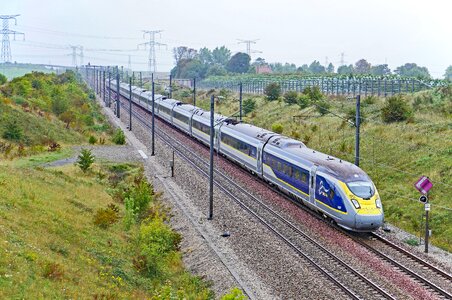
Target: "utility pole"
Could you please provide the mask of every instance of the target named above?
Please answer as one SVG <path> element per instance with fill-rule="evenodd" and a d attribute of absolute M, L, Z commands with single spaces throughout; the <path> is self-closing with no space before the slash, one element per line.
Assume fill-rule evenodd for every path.
<path fill-rule="evenodd" d="M 116 76 L 117 86 L 117 91 L 116 108 L 116 112 L 117 118 L 120 118 L 120 78 L 119 69 L 120 68 L 116 67 L 117 72 Z"/>
<path fill-rule="evenodd" d="M 12 61 L 12 57 L 10 43 L 9 35 L 13 35 L 15 41 L 16 34 L 17 35 L 23 35 L 23 36 L 25 40 L 25 34 L 17 31 L 11 30 L 9 28 L 9 20 L 13 20 L 15 21 L 15 25 L 17 25 L 17 21 L 16 17 L 21 16 L 18 14 L 16 15 L 0 15 L 0 19 L 1 19 L 3 24 L 1 34 L 2 32 L 2 41 L 1 58 L 1 62 L 5 62 L 4 63 Z"/>
<path fill-rule="evenodd" d="M 345 59 L 344 61 L 345 54 L 343 51 L 340 55 L 341 59 L 340 57 L 340 63 L 341 67 L 343 65 L 345 65 Z"/>
<path fill-rule="evenodd" d="M 129 131 L 133 130 L 132 129 L 132 78 L 129 78 Z"/>
<path fill-rule="evenodd" d="M 142 72 L 140 72 L 140 88 L 143 88 Z"/>
<path fill-rule="evenodd" d="M 246 44 L 246 52 L 251 58 L 251 54 L 254 53 L 262 53 L 261 51 L 255 50 L 251 50 L 251 44 L 256 44 L 256 40 L 257 41 L 260 39 L 250 40 L 244 40 L 238 39 L 239 43 L 238 41 L 239 44 L 243 43 Z"/>
<path fill-rule="evenodd" d="M 194 77 L 193 80 L 193 105 L 196 106 L 196 77 Z"/>
<path fill-rule="evenodd" d="M 214 135 L 215 131 L 214 126 L 214 95 L 211 95 L 210 108 L 210 155 L 209 176 L 209 209 L 208 220 L 212 220 L 213 218 L 213 177 L 213 173 L 214 167 L 213 169 L 214 157 Z"/>
<path fill-rule="evenodd" d="M 356 133 L 355 140 L 355 165 L 359 167 L 360 155 L 360 108 L 360 95 L 357 95 L 356 98 L 356 112 L 355 121 Z"/>
<path fill-rule="evenodd" d="M 132 70 L 131 63 L 131 55 L 128 55 L 128 69 L 131 70 Z"/>
<path fill-rule="evenodd" d="M 169 98 L 172 99 L 172 76 L 170 73 L 169 78 Z"/>
<path fill-rule="evenodd" d="M 243 85 L 242 82 L 240 82 L 239 87 L 239 93 L 240 109 L 240 115 L 239 113 L 240 119 L 240 123 L 242 120 L 242 98 L 243 94 L 242 96 L 243 92 L 242 94 Z"/>
<path fill-rule="evenodd" d="M 149 71 L 154 74 L 157 70 L 156 65 L 156 58 L 155 47 L 158 46 L 166 46 L 166 44 L 163 44 L 155 41 L 155 39 L 156 35 L 161 33 L 163 31 L 161 30 L 143 30 L 143 38 L 146 38 L 146 35 L 149 35 L 149 41 L 144 43 L 139 44 L 138 47 L 144 44 L 145 50 L 148 45 L 149 47 Z"/>
<path fill-rule="evenodd" d="M 152 147 L 151 156 L 155 156 L 155 94 L 154 90 L 155 84 L 153 78 L 152 79 L 152 123 L 152 138 L 151 136 L 152 143 Z"/>

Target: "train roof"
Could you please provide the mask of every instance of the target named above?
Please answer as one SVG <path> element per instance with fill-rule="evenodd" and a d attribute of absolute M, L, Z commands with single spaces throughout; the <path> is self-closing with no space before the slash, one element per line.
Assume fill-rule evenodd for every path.
<path fill-rule="evenodd" d="M 336 157 L 328 155 L 324 153 L 316 151 L 310 148 L 304 147 L 290 147 L 284 150 L 292 154 L 297 157 L 300 157 L 313 163 L 319 166 L 318 170 L 331 175 L 345 182 L 360 181 L 370 181 L 370 179 L 366 173 L 361 169 L 355 165 L 347 161 L 342 160 Z"/>
<path fill-rule="evenodd" d="M 198 107 L 198 110 L 196 110 L 193 116 L 193 118 L 200 120 L 202 120 L 208 124 L 210 124 L 210 111 L 206 111 Z M 216 113 L 214 113 L 214 123 L 216 124 L 226 119 L 228 118 L 224 116 Z"/>
<path fill-rule="evenodd" d="M 192 113 L 197 110 L 199 109 L 199 108 L 190 104 L 179 102 L 179 104 L 178 102 L 174 108 L 175 111 L 177 109 L 178 111 L 182 110 L 186 112 Z"/>

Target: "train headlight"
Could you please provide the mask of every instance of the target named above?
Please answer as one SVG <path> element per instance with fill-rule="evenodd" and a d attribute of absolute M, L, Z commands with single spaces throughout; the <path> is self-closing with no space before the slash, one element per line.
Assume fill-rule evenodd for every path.
<path fill-rule="evenodd" d="M 358 201 L 355 199 L 351 199 L 351 201 L 356 209 L 360 209 L 360 205 Z"/>
<path fill-rule="evenodd" d="M 380 198 L 377 198 L 376 202 L 374 203 L 376 203 L 376 207 L 380 209 L 382 208 L 382 203 Z"/>

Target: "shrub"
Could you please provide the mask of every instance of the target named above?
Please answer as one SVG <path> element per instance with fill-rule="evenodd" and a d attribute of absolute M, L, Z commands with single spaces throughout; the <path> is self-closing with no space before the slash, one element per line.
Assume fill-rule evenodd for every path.
<path fill-rule="evenodd" d="M 264 94 L 265 94 L 268 100 L 273 101 L 278 99 L 281 95 L 281 88 L 279 84 L 277 83 L 271 83 L 267 85 L 264 90 Z"/>
<path fill-rule="evenodd" d="M 272 131 L 276 133 L 281 134 L 283 131 L 283 125 L 279 123 L 274 123 L 272 126 Z"/>
<path fill-rule="evenodd" d="M 309 87 L 309 86 L 303 90 L 303 94 L 307 96 L 308 96 L 311 101 L 319 101 L 323 99 L 323 95 L 318 86 Z"/>
<path fill-rule="evenodd" d="M 377 97 L 373 95 L 371 95 L 367 97 L 363 100 L 362 105 L 365 106 L 371 105 L 376 103 L 377 99 Z"/>
<path fill-rule="evenodd" d="M 387 123 L 403 121 L 409 119 L 412 115 L 412 111 L 401 95 L 396 95 L 388 98 L 385 105 L 382 109 L 381 114 L 383 121 Z"/>
<path fill-rule="evenodd" d="M 354 108 L 350 108 L 347 112 L 345 118 L 350 121 L 354 123 L 355 123 L 356 119 L 356 107 L 352 107 Z M 366 120 L 365 114 L 361 108 L 360 113 L 360 123 L 363 124 Z"/>
<path fill-rule="evenodd" d="M 295 91 L 287 91 L 284 95 L 284 100 L 287 104 L 292 105 L 292 104 L 296 104 L 298 100 L 298 93 Z"/>
<path fill-rule="evenodd" d="M 139 255 L 145 260 L 145 267 L 143 267 L 149 277 L 153 277 L 160 273 L 162 264 L 172 253 L 178 251 L 181 239 L 181 236 L 177 233 L 171 230 L 171 228 L 164 223 L 162 219 L 158 218 L 154 218 L 156 219 L 148 220 L 142 224 L 141 224 L 137 239 L 137 243 L 139 246 Z"/>
<path fill-rule="evenodd" d="M 112 139 L 113 142 L 118 145 L 124 145 L 125 143 L 125 136 L 122 130 L 118 128 L 115 132 L 115 133 Z"/>
<path fill-rule="evenodd" d="M 248 98 L 243 101 L 242 106 L 243 114 L 246 115 L 251 112 L 254 111 L 256 105 L 256 101 L 254 99 Z"/>
<path fill-rule="evenodd" d="M 60 280 L 63 278 L 64 272 L 64 271 L 61 265 L 57 263 L 49 263 L 44 267 L 43 276 L 46 278 L 54 280 Z"/>
<path fill-rule="evenodd" d="M 5 75 L 1 74 L 0 75 L 0 85 L 1 85 L 7 82 L 7 77 Z"/>
<path fill-rule="evenodd" d="M 50 141 L 48 148 L 48 152 L 53 152 L 57 151 L 61 149 L 61 145 L 56 142 L 52 141 L 51 143 Z"/>
<path fill-rule="evenodd" d="M 302 110 L 310 105 L 310 97 L 304 94 L 303 94 L 298 97 L 297 103 Z"/>
<path fill-rule="evenodd" d="M 16 120 L 8 120 L 5 125 L 4 130 L 2 137 L 8 140 L 12 140 L 17 141 L 21 140 L 23 137 L 23 131 Z"/>
<path fill-rule="evenodd" d="M 96 144 L 97 142 L 97 138 L 93 136 L 90 136 L 89 139 L 89 143 L 92 144 Z"/>
<path fill-rule="evenodd" d="M 125 205 L 127 218 L 133 217 L 134 221 L 138 221 L 144 217 L 144 215 L 148 209 L 151 202 L 154 196 L 152 187 L 143 176 L 140 175 L 135 178 L 133 186 L 126 192 L 125 197 Z M 130 225 L 127 223 L 133 223 L 128 218 L 126 221 L 126 225 Z"/>
<path fill-rule="evenodd" d="M 327 113 L 331 106 L 329 102 L 325 101 L 321 100 L 323 101 L 316 101 L 318 102 L 314 105 L 316 106 L 316 110 L 322 115 L 328 114 Z"/>
<path fill-rule="evenodd" d="M 97 210 L 95 215 L 94 216 L 94 224 L 104 229 L 108 228 L 111 225 L 117 222 L 119 218 L 119 207 L 113 204 L 109 204 L 107 208 L 102 208 Z"/>
<path fill-rule="evenodd" d="M 243 300 L 247 299 L 247 298 L 239 288 L 235 287 L 229 293 L 222 296 L 221 300 Z"/>
<path fill-rule="evenodd" d="M 79 155 L 76 163 L 80 168 L 83 172 L 85 172 L 90 168 L 94 161 L 94 157 L 92 154 L 91 150 L 87 149 L 82 149 L 80 154 Z"/>

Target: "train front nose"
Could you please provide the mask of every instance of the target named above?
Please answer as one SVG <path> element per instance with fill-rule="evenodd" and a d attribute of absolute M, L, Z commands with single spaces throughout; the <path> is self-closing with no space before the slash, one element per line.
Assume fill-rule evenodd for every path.
<path fill-rule="evenodd" d="M 375 215 L 363 215 L 357 214 L 355 217 L 355 228 L 358 230 L 375 230 L 377 229 L 383 225 L 384 218 L 383 214 Z"/>

